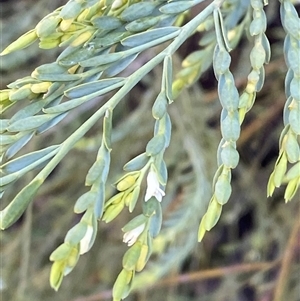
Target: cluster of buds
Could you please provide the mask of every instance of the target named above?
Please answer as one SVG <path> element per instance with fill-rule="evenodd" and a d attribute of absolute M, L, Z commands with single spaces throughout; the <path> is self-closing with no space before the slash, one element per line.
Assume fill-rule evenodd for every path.
<path fill-rule="evenodd" d="M 104 214 L 102 220 L 108 223 L 114 219 L 122 211 L 125 206 L 129 206 L 129 211 L 132 212 L 135 206 L 139 196 L 140 192 L 141 173 L 140 171 L 132 172 L 128 173 L 124 176 L 117 182 L 116 187 L 120 193 L 117 194 L 105 203 Z"/>
<path fill-rule="evenodd" d="M 147 188 L 144 199 L 143 214 L 139 215 L 134 218 L 121 229 L 125 232 L 123 236 L 123 242 L 127 244 L 129 248 L 124 255 L 122 263 L 123 268 L 116 281 L 113 290 L 113 294 L 114 300 L 120 300 L 126 297 L 130 290 L 135 272 L 139 272 L 143 270 L 152 252 L 152 241 L 155 236 L 157 236 L 160 230 L 162 220 L 161 217 L 161 208 L 160 203 L 165 192 L 161 189 L 157 174 L 154 169 L 150 168 L 147 177 Z"/>

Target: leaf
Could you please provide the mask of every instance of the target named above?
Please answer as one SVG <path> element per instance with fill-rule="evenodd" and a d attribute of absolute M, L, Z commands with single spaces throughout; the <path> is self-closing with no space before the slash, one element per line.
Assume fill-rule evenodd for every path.
<path fill-rule="evenodd" d="M 16 101 L 22 100 L 27 98 L 33 94 L 30 87 L 32 86 L 29 84 L 27 84 L 15 90 L 11 90 L 9 94 L 9 100 L 13 102 Z"/>
<path fill-rule="evenodd" d="M 41 111 L 41 110 L 45 104 L 45 101 L 44 101 L 40 99 L 36 102 L 34 102 L 21 109 L 14 114 L 10 119 L 10 123 L 12 123 L 18 120 L 33 116 Z"/>
<path fill-rule="evenodd" d="M 10 184 L 15 181 L 19 179 L 21 175 L 18 173 L 15 173 L 11 174 L 4 176 L 0 178 L 1 182 L 0 180 L 0 187 L 4 187 L 9 184 Z"/>
<path fill-rule="evenodd" d="M 300 177 L 296 178 L 295 178 L 291 180 L 290 180 L 287 186 L 285 191 L 284 198 L 286 202 L 290 201 L 295 195 L 299 187 L 300 183 Z"/>
<path fill-rule="evenodd" d="M 150 235 L 154 238 L 158 235 L 161 229 L 162 223 L 162 211 L 161 204 L 158 202 L 156 202 L 156 206 L 155 213 L 151 216 L 150 221 L 149 231 Z"/>
<path fill-rule="evenodd" d="M 131 55 L 129 55 L 123 59 L 121 59 L 116 62 L 111 64 L 104 72 L 104 76 L 109 77 L 110 77 L 114 76 L 118 74 L 122 71 L 135 60 L 139 53 L 135 53 Z"/>
<path fill-rule="evenodd" d="M 109 33 L 109 35 L 106 35 L 102 37 L 97 37 L 90 42 L 88 43 L 89 47 L 100 48 L 107 48 L 119 42 L 122 38 L 126 37 L 129 33 L 127 32 L 119 31 L 119 29 L 117 29 L 114 31 Z"/>
<path fill-rule="evenodd" d="M 41 150 L 33 152 L 30 153 L 17 158 L 6 163 L 1 166 L 2 170 L 6 173 L 13 173 L 21 170 L 29 166 L 34 163 L 43 158 L 46 160 L 55 155 L 56 152 L 58 151 L 59 145 L 53 145 Z"/>
<path fill-rule="evenodd" d="M 48 16 L 40 21 L 36 26 L 36 33 L 38 37 L 46 38 L 46 39 L 53 33 L 55 33 L 57 27 L 61 20 L 61 18 L 57 15 L 51 15 L 53 16 Z"/>
<path fill-rule="evenodd" d="M 141 251 L 141 243 L 139 242 L 137 242 L 127 250 L 123 257 L 122 264 L 123 267 L 128 270 L 134 270 L 137 261 L 138 261 Z"/>
<path fill-rule="evenodd" d="M 261 38 L 261 42 L 266 54 L 265 63 L 266 64 L 268 64 L 270 61 L 271 55 L 271 51 L 270 44 L 267 37 L 266 37 L 265 33 L 262 33 Z"/>
<path fill-rule="evenodd" d="M 209 206 L 205 215 L 205 225 L 204 225 L 206 230 L 209 231 L 215 226 L 219 219 L 221 214 L 222 209 L 222 205 L 220 205 L 214 197 L 213 197 L 209 204 Z"/>
<path fill-rule="evenodd" d="M 141 249 L 140 255 L 137 262 L 136 263 L 135 270 L 138 272 L 142 271 L 144 268 L 151 254 L 151 250 L 148 245 L 144 244 L 142 244 Z"/>
<path fill-rule="evenodd" d="M 134 209 L 136 205 L 140 192 L 140 186 L 136 186 L 138 187 L 135 187 L 133 191 L 129 194 L 131 194 L 131 198 L 129 204 L 129 212 L 133 212 Z"/>
<path fill-rule="evenodd" d="M 80 255 L 79 250 L 79 245 L 75 245 L 77 246 L 72 246 L 71 251 L 66 261 L 65 260 L 66 264 L 63 273 L 64 276 L 68 275 L 74 268 L 76 265 L 78 261 Z"/>
<path fill-rule="evenodd" d="M 103 119 L 103 140 L 102 142 L 105 146 L 107 150 L 107 151 L 111 151 L 112 148 L 111 144 L 112 126 L 112 121 L 113 113 L 112 109 L 107 109 L 105 113 L 105 115 Z"/>
<path fill-rule="evenodd" d="M 291 129 L 293 130 L 296 135 L 300 135 L 300 101 L 299 101 L 294 105 L 296 106 L 292 108 L 289 115 L 289 121 Z"/>
<path fill-rule="evenodd" d="M 92 98 L 94 98 L 93 94 L 90 95 L 78 98 L 72 99 L 63 103 L 58 104 L 47 108 L 43 109 L 43 112 L 47 114 L 61 114 L 57 117 L 61 116 L 65 116 L 68 112 L 69 111 L 79 106 L 88 101 Z"/>
<path fill-rule="evenodd" d="M 290 181 L 298 177 L 300 177 L 300 161 L 298 162 L 293 166 L 289 169 L 284 178 L 285 180 L 286 181 Z"/>
<path fill-rule="evenodd" d="M 36 41 L 38 37 L 37 36 L 35 29 L 32 29 L 21 36 L 15 41 L 12 43 L 1 52 L 0 55 L 1 56 L 5 55 L 14 51 L 22 49 L 27 47 L 31 44 Z"/>
<path fill-rule="evenodd" d="M 204 224 L 205 226 L 205 220 L 206 214 L 205 214 L 202 219 L 199 226 L 198 233 L 198 242 L 201 242 L 205 234 L 206 230 Z"/>
<path fill-rule="evenodd" d="M 262 13 L 259 14 L 259 17 L 255 17 L 252 21 L 249 28 L 250 35 L 253 36 L 257 35 L 262 34 L 266 31 L 267 23 L 267 21 L 265 13 L 263 13 L 263 10 L 260 10 Z"/>
<path fill-rule="evenodd" d="M 89 207 L 94 206 L 96 198 L 97 193 L 90 191 L 89 191 L 85 193 L 78 198 L 74 206 L 74 212 L 78 214 L 82 213 L 88 209 Z"/>
<path fill-rule="evenodd" d="M 65 243 L 69 243 L 71 245 L 77 245 L 82 239 L 85 235 L 86 234 L 88 225 L 84 222 L 80 222 L 77 224 L 68 231 L 64 240 Z M 50 259 L 51 261 L 51 256 Z"/>
<path fill-rule="evenodd" d="M 149 156 L 145 153 L 143 153 L 134 158 L 124 165 L 123 169 L 126 171 L 133 171 L 138 170 L 142 168 L 146 165 L 149 160 Z"/>
<path fill-rule="evenodd" d="M 221 159 L 223 164 L 227 167 L 232 168 L 230 169 L 236 168 L 237 164 L 238 166 L 239 158 L 239 154 L 237 150 L 231 145 L 226 143 L 225 146 L 222 146 L 221 153 Z"/>
<path fill-rule="evenodd" d="M 228 111 L 234 111 L 238 109 L 239 103 L 239 95 L 236 87 L 235 86 L 233 75 L 228 71 L 223 74 L 220 74 L 219 78 L 218 87 L 218 93 L 222 106 Z"/>
<path fill-rule="evenodd" d="M 157 134 L 159 135 L 155 135 L 148 143 L 146 147 L 146 154 L 149 156 L 154 156 L 161 152 L 164 149 L 165 145 L 165 135 L 163 134 Z"/>
<path fill-rule="evenodd" d="M 295 38 L 295 39 L 300 40 L 300 24 L 298 14 L 293 4 L 289 2 L 284 1 L 282 6 L 281 4 L 281 16 L 285 30 Z"/>
<path fill-rule="evenodd" d="M 20 191 L 7 207 L 4 210 L 0 211 L 0 227 L 1 229 L 5 229 L 12 225 L 24 212 L 39 188 L 42 185 L 43 181 L 41 180 L 35 180 L 35 179 L 32 181 Z"/>
<path fill-rule="evenodd" d="M 276 162 L 274 170 L 273 179 L 273 183 L 275 186 L 276 187 L 280 187 L 280 184 L 281 186 L 285 174 L 287 169 L 287 163 L 288 163 L 286 154 L 285 152 L 281 152 Z"/>
<path fill-rule="evenodd" d="M 147 219 L 144 214 L 141 214 L 135 217 L 126 224 L 122 229 L 123 232 L 128 232 L 136 228 L 141 225 L 146 223 Z"/>
<path fill-rule="evenodd" d="M 230 183 L 229 179 L 226 176 L 222 175 L 220 175 L 215 185 L 215 195 L 216 199 L 219 204 L 223 205 L 227 203 L 230 197 L 232 189 Z"/>
<path fill-rule="evenodd" d="M 270 176 L 268 181 L 267 188 L 267 197 L 268 197 L 272 196 L 275 190 L 276 186 L 274 184 L 274 171 L 273 171 Z"/>
<path fill-rule="evenodd" d="M 87 47 L 83 47 L 79 49 L 75 48 L 77 47 L 70 46 L 65 50 L 70 49 L 69 51 L 72 53 L 68 54 L 67 50 L 66 53 L 62 52 L 61 56 L 57 59 L 59 63 L 59 65 L 64 67 L 65 68 L 71 67 L 74 66 L 80 62 L 89 59 L 94 56 L 96 52 L 95 51 L 94 46 Z"/>
<path fill-rule="evenodd" d="M 178 32 L 179 34 L 179 29 L 176 27 L 169 26 L 171 27 L 169 27 L 152 29 L 145 32 L 139 33 L 126 38 L 121 41 L 122 45 L 124 46 L 131 47 L 131 48 L 140 46 L 150 42 L 153 42 L 153 46 L 164 41 L 166 41 L 175 37 Z M 153 41 L 157 40 L 156 43 Z"/>
<path fill-rule="evenodd" d="M 101 177 L 104 171 L 105 171 L 105 175 L 107 175 L 109 163 L 109 154 L 106 154 L 108 155 L 104 157 L 102 157 L 96 160 L 89 170 L 86 177 L 85 185 L 87 186 L 91 186 L 97 179 Z M 108 157 L 108 161 L 107 158 L 107 157 Z"/>
<path fill-rule="evenodd" d="M 82 49 L 82 46 L 80 45 L 75 47 L 71 45 L 70 45 L 60 53 L 56 60 L 60 66 L 61 64 L 63 68 L 65 65 L 62 63 L 64 59 L 71 55 L 72 54 L 79 52 L 77 51 L 82 51 L 79 53 L 83 54 L 84 53 L 83 50 L 85 50 L 87 54 L 88 53 L 87 49 Z M 76 60 L 74 60 L 71 65 L 75 64 L 76 62 Z M 67 64 L 66 64 L 66 67 L 70 66 Z"/>
<path fill-rule="evenodd" d="M 50 284 L 52 288 L 56 291 L 58 290 L 62 282 L 63 278 L 63 271 L 65 267 L 65 263 L 62 261 L 58 261 L 54 262 L 51 268 L 50 275 Z"/>
<path fill-rule="evenodd" d="M 104 30 L 112 30 L 122 26 L 122 22 L 116 17 L 112 16 L 108 16 L 102 15 L 102 16 L 94 18 L 91 21 L 94 26 L 99 29 Z"/>
<path fill-rule="evenodd" d="M 255 44 L 254 48 L 251 50 L 250 57 L 251 66 L 256 70 L 258 70 L 262 67 L 266 60 L 266 54 L 264 49 L 262 45 L 260 44 Z"/>
<path fill-rule="evenodd" d="M 57 62 L 53 62 L 53 63 L 44 64 L 38 67 L 33 71 L 33 75 L 51 74 L 58 74 L 65 73 L 67 70 L 67 68 L 58 64 Z"/>
<path fill-rule="evenodd" d="M 36 133 L 36 134 L 40 134 L 48 130 L 53 127 L 61 121 L 67 116 L 68 112 L 65 112 L 55 117 L 51 120 L 43 124 L 39 127 L 37 128 Z"/>
<path fill-rule="evenodd" d="M 237 111 L 230 112 L 226 112 L 223 108 L 223 114 L 221 122 L 221 130 L 223 138 L 227 141 L 237 141 L 240 135 L 240 129 L 239 116 Z"/>
<path fill-rule="evenodd" d="M 9 123 L 9 119 L 0 119 L 0 133 L 4 133 L 5 132 L 7 127 L 8 127 Z"/>
<path fill-rule="evenodd" d="M 214 53 L 213 63 L 214 69 L 217 74 L 218 75 L 222 75 L 227 72 L 227 77 L 231 75 L 230 81 L 231 83 L 234 82 L 233 77 L 230 72 L 228 72 L 230 65 L 231 61 L 231 57 L 228 52 L 224 49 L 220 49 L 218 45 L 216 45 Z M 227 78 L 227 82 L 229 81 Z M 219 77 L 217 76 L 216 76 L 217 78 Z"/>
<path fill-rule="evenodd" d="M 140 18 L 131 22 L 125 26 L 126 30 L 132 32 L 141 32 L 146 30 L 152 27 L 158 23 L 160 19 L 160 17 L 157 17 L 152 16 L 148 17 Z"/>
<path fill-rule="evenodd" d="M 156 6 L 154 3 L 148 2 L 140 2 L 142 3 L 138 3 L 132 4 L 129 6 L 121 13 L 120 18 L 124 21 L 130 22 L 137 19 L 144 17 L 150 16 Z"/>
<path fill-rule="evenodd" d="M 165 90 L 166 96 L 169 102 L 169 104 L 173 101 L 172 88 L 173 78 L 172 61 L 172 57 L 168 55 L 168 56 L 165 57 L 163 65 L 163 81 L 164 79 L 163 85 Z"/>
<path fill-rule="evenodd" d="M 36 79 L 43 81 L 48 81 L 53 82 L 57 81 L 58 82 L 67 82 L 77 80 L 82 78 L 82 75 L 80 74 L 54 74 L 50 73 L 52 74 L 37 74 L 35 75 Z"/>
<path fill-rule="evenodd" d="M 265 68 L 262 66 L 259 71 L 258 73 L 259 73 L 258 81 L 257 82 L 255 87 L 255 91 L 257 92 L 261 91 L 262 87 L 263 88 L 265 77 Z"/>
<path fill-rule="evenodd" d="M 80 61 L 80 65 L 83 67 L 91 67 L 103 65 L 108 65 L 106 64 L 112 63 L 124 58 L 125 57 L 125 53 L 123 52 L 116 52 L 114 53 L 103 54 L 84 60 Z"/>
<path fill-rule="evenodd" d="M 60 261 L 68 257 L 69 254 L 71 250 L 71 245 L 68 243 L 63 243 L 52 252 L 49 258 L 51 262 L 52 261 Z"/>
<path fill-rule="evenodd" d="M 118 180 L 116 188 L 120 191 L 124 191 L 133 186 L 136 182 L 141 173 L 140 171 L 134 171 L 126 174 Z"/>
<path fill-rule="evenodd" d="M 133 276 L 133 272 L 125 269 L 122 269 L 115 282 L 113 288 L 113 292 L 112 292 L 114 300 L 118 301 L 122 299 L 123 299 L 124 294 L 128 292 L 129 288 L 129 284 Z"/>
<path fill-rule="evenodd" d="M 0 136 L 0 144 L 1 146 L 6 145 L 8 145 L 14 143 L 16 140 L 17 142 L 20 135 L 18 134 L 13 135 L 9 134 L 5 133 L 7 134 L 1 135 Z"/>
<path fill-rule="evenodd" d="M 203 0 L 201 1 L 177 1 L 169 3 L 166 4 L 159 8 L 160 11 L 164 14 L 179 14 L 189 9 L 195 5 L 198 3 L 196 2 L 200 2 L 205 1 Z"/>
<path fill-rule="evenodd" d="M 290 45 L 288 46 L 290 46 L 285 54 L 287 56 L 286 59 L 287 62 L 290 69 L 293 69 L 289 71 L 291 71 L 293 70 L 295 74 L 300 74 L 300 65 L 298 49 L 297 47 L 293 47 Z"/>
<path fill-rule="evenodd" d="M 152 108 L 152 114 L 155 119 L 161 119 L 166 112 L 167 110 L 168 101 L 165 93 L 164 92 L 160 92 L 157 97 Z"/>
<path fill-rule="evenodd" d="M 107 223 L 111 221 L 116 217 L 118 216 L 121 211 L 122 211 L 124 207 L 124 203 L 122 202 L 119 203 L 115 205 L 113 204 L 108 207 L 105 211 L 103 215 L 102 220 Z"/>
<path fill-rule="evenodd" d="M 285 148 L 287 157 L 289 162 L 292 163 L 296 163 L 299 159 L 300 161 L 300 150 L 296 135 L 294 134 L 290 131 L 285 142 Z"/>
<path fill-rule="evenodd" d="M 65 4 L 60 12 L 60 17 L 66 20 L 71 19 L 73 19 L 77 17 L 81 11 L 82 10 L 82 6 L 81 1 L 76 1 L 72 0 L 74 1 L 70 1 Z"/>
<path fill-rule="evenodd" d="M 165 137 L 165 147 L 166 149 L 169 145 L 171 137 L 171 132 L 172 126 L 170 117 L 168 113 L 167 113 L 163 115 L 163 116 L 160 120 L 156 120 L 154 128 L 154 135 L 163 134 Z"/>
<path fill-rule="evenodd" d="M 100 219 L 102 216 L 104 211 L 105 195 L 105 184 L 102 182 L 99 183 L 95 182 L 91 190 L 94 192 L 96 192 L 96 198 L 94 206 L 94 215 L 93 215 L 96 219 Z M 98 228 L 96 227 L 95 227 L 96 229 Z"/>
<path fill-rule="evenodd" d="M 12 157 L 24 146 L 30 141 L 34 134 L 34 132 L 22 132 L 23 136 L 22 138 L 21 138 L 16 142 L 9 147 L 5 153 L 5 157 L 7 161 L 9 159 Z"/>
<path fill-rule="evenodd" d="M 300 103 L 300 79 L 295 76 L 295 78 L 294 76 L 290 83 L 290 93 L 293 98 L 298 100 Z M 300 23 L 300 18 L 299 21 Z"/>
<path fill-rule="evenodd" d="M 28 117 L 20 120 L 18 120 L 9 125 L 10 126 L 6 129 L 11 132 L 26 131 L 33 130 L 37 128 L 43 124 L 49 121 L 58 116 L 58 114 L 48 114 L 46 115 L 40 115 Z"/>
<path fill-rule="evenodd" d="M 100 96 L 100 91 L 103 90 L 108 92 L 120 86 L 124 83 L 125 79 L 122 77 L 115 77 L 117 78 L 104 79 L 79 85 L 73 88 L 71 88 L 65 91 L 65 95 L 70 98 L 78 98 L 89 95 L 98 91 Z"/>

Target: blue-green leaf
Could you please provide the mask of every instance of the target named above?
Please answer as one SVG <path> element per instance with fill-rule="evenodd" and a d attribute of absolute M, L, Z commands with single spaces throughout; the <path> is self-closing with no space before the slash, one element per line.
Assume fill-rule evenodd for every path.
<path fill-rule="evenodd" d="M 171 27 L 160 28 L 148 30 L 148 31 L 140 33 L 130 36 L 126 38 L 121 41 L 122 45 L 133 48 L 133 47 L 137 47 L 145 44 L 151 42 L 155 45 L 155 40 L 159 40 L 160 42 L 169 40 L 170 39 L 175 37 L 177 32 L 178 34 L 180 30 L 176 27 Z"/>
<path fill-rule="evenodd" d="M 34 180 L 31 182 L 21 190 L 11 202 L 4 210 L 0 211 L 0 227 L 1 229 L 5 229 L 12 225 L 24 212 L 39 188 L 42 185 L 43 181 L 41 180 Z"/>
<path fill-rule="evenodd" d="M 65 95 L 70 98 L 78 98 L 84 96 L 89 95 L 95 92 L 98 92 L 105 89 L 110 87 L 113 86 L 114 88 L 106 91 L 109 91 L 116 88 L 115 87 L 116 84 L 118 84 L 117 87 L 122 85 L 123 84 L 125 79 L 121 77 L 117 77 L 115 78 L 105 79 L 80 85 L 65 91 Z"/>
<path fill-rule="evenodd" d="M 146 154 L 149 156 L 153 156 L 158 154 L 159 153 L 164 149 L 165 145 L 165 138 L 164 134 L 159 134 L 155 136 L 154 136 L 148 143 L 146 147 Z"/>
<path fill-rule="evenodd" d="M 21 170 L 25 168 L 39 160 L 45 157 L 45 160 L 49 159 L 49 155 L 54 156 L 57 151 L 59 147 L 59 145 L 53 145 L 41 150 L 33 152 L 30 153 L 17 158 L 6 163 L 1 166 L 2 170 L 6 173 L 13 173 Z"/>
<path fill-rule="evenodd" d="M 130 22 L 139 18 L 145 17 L 151 15 L 156 6 L 155 3 L 151 2 L 139 2 L 141 3 L 136 3 L 129 6 L 121 13 L 120 18 L 125 21 Z"/>

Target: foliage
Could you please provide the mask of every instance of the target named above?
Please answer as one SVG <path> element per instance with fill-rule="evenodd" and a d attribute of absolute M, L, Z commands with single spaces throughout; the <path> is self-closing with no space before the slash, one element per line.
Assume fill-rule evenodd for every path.
<path fill-rule="evenodd" d="M 111 222 L 127 207 L 130 214 L 140 205 L 141 213 L 132 218 L 123 228 L 124 240 L 129 246 L 123 257 L 122 268 L 113 287 L 113 297 L 115 301 L 127 297 L 134 283 L 136 272 L 142 271 L 155 249 L 155 238 L 162 239 L 163 235 L 159 236 L 162 224 L 162 202 L 168 180 L 168 165 L 164 156 L 171 142 L 171 122 L 169 105 L 180 95 L 185 87 L 192 86 L 212 64 L 218 84 L 218 94 L 222 109 L 220 120 L 222 137 L 219 144 L 217 157 L 218 167 L 213 180 L 211 200 L 199 226 L 198 241 L 202 240 L 205 233 L 213 228 L 221 216 L 222 208 L 228 201 L 232 192 L 231 183 L 232 171 L 240 163 L 237 142 L 241 134 L 241 126 L 247 113 L 253 106 L 257 93 L 262 89 L 265 78 L 264 65 L 270 61 L 271 52 L 269 42 L 266 36 L 267 20 L 264 10 L 265 3 L 261 0 L 243 1 L 228 1 L 216 0 L 206 6 L 193 18 L 184 23 L 187 12 L 204 0 L 176 1 L 71 0 L 40 21 L 35 28 L 26 33 L 2 51 L 1 56 L 25 48 L 37 40 L 41 49 L 60 47 L 64 48 L 55 62 L 42 65 L 36 68 L 31 75 L 17 80 L 0 92 L 1 110 L 5 117 L 1 121 L 1 196 L 11 193 L 12 188 L 31 171 L 40 170 L 27 185 L 22 188 L 1 212 L 0 229 L 7 229 L 20 218 L 46 180 L 72 148 L 78 147 L 84 136 L 103 118 L 102 132 L 97 155 L 85 177 L 85 185 L 90 189 L 77 198 L 73 209 L 81 218 L 67 233 L 62 244 L 53 251 L 49 258 L 53 263 L 50 275 L 50 284 L 56 290 L 60 287 L 63 278 L 71 272 L 82 255 L 90 250 L 95 241 L 98 229 L 98 221 Z M 299 145 L 300 123 L 300 67 L 299 63 L 300 35 L 300 20 L 292 1 L 282 0 L 281 5 L 281 19 L 286 34 L 284 46 L 285 59 L 288 67 L 285 84 L 287 100 L 284 109 L 284 128 L 279 140 L 279 154 L 267 188 L 268 196 L 272 196 L 276 187 L 287 184 L 284 197 L 287 202 L 294 197 L 300 184 L 300 154 Z M 152 115 L 155 120 L 153 134 L 143 152 L 132 158 L 124 166 L 125 174 L 116 181 L 115 190 L 108 188 L 107 181 L 112 162 L 111 155 L 114 148 L 113 125 L 117 108 L 131 90 L 157 66 L 162 63 L 161 84 L 152 108 Z M 76 109 L 107 93 L 112 96 L 105 102 L 61 142 L 33 151 L 27 151 L 26 145 L 38 135 L 44 135 Z M 229 52 L 237 46 L 245 31 L 253 45 L 250 55 L 251 68 L 244 90 L 239 92 L 230 68 L 231 58 Z M 199 32 L 203 34 L 200 41 L 201 49 L 191 53 L 184 59 L 181 69 L 173 82 L 173 57 L 180 46 L 191 36 Z M 122 73 L 136 61 L 139 55 L 157 46 L 156 55 L 129 75 Z M 189 220 L 190 210 L 195 210 L 196 201 L 191 201 L 190 208 L 180 208 L 179 213 L 186 209 L 186 216 L 182 217 L 183 224 Z M 182 226 L 173 223 L 170 232 L 182 231 Z M 184 198 L 191 198 L 198 188 L 192 187 Z M 169 238 L 165 238 L 162 248 L 167 248 Z M 16 155 L 24 149 L 26 154 Z M 144 190 L 144 180 L 148 184 Z"/>

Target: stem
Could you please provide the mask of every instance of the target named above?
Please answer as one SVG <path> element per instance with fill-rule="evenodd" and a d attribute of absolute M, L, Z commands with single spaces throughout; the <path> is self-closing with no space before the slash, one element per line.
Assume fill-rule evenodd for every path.
<path fill-rule="evenodd" d="M 278 278 L 277 283 L 275 286 L 274 299 L 272 300 L 276 301 L 280 301 L 285 300 L 284 294 L 286 289 L 287 283 L 290 278 L 289 276 L 294 255 L 295 248 L 298 242 L 299 237 L 300 225 L 300 217 L 298 213 L 298 217 L 296 217 L 291 234 L 284 253 L 281 266 L 281 270 L 280 270 Z"/>
<path fill-rule="evenodd" d="M 55 156 L 37 176 L 32 180 L 45 180 L 47 177 L 62 159 L 69 151 L 72 146 L 81 138 L 85 135 L 88 130 L 96 123 L 98 119 L 102 117 L 107 109 L 113 109 L 134 86 L 148 73 L 165 58 L 165 56 L 174 54 L 175 52 L 197 28 L 214 10 L 224 0 L 216 0 L 210 4 L 192 20 L 184 26 L 183 26 L 178 35 L 170 45 L 164 50 L 131 75 L 127 81 L 121 89 L 108 101 L 86 121 L 70 136 L 62 143 L 58 152 Z"/>

